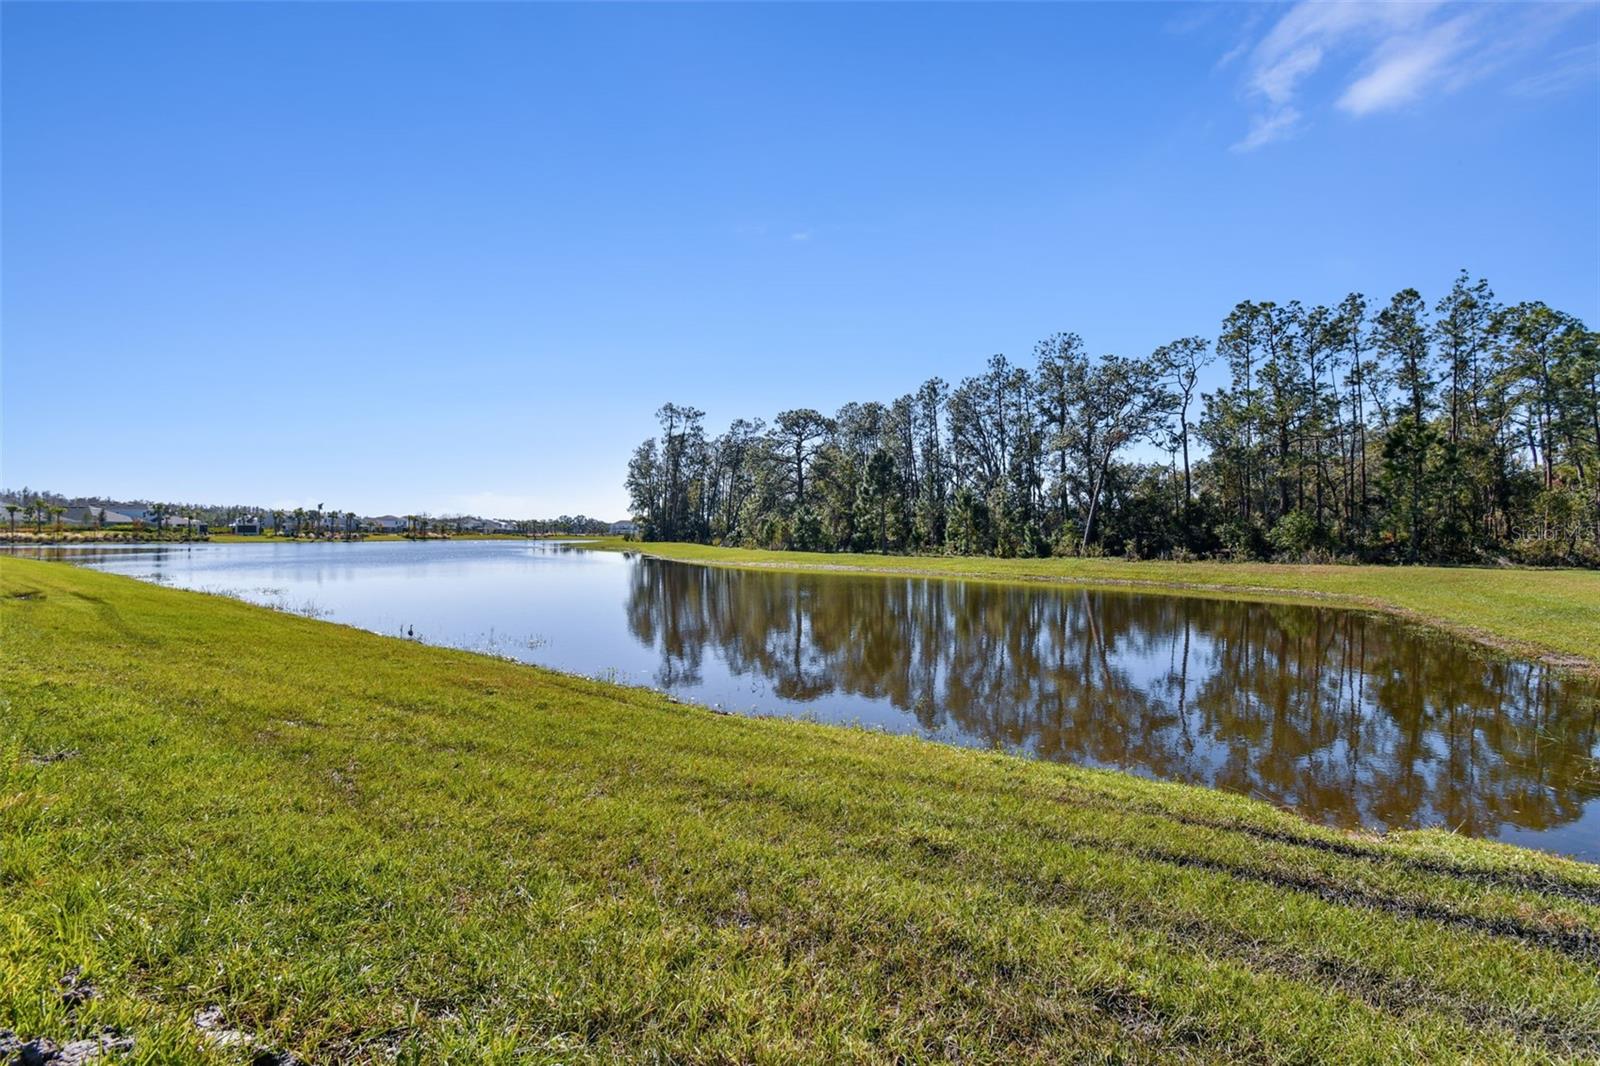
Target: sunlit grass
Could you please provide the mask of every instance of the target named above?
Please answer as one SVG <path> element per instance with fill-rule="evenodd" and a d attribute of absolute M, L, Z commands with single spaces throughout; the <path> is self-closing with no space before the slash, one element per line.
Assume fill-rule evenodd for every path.
<path fill-rule="evenodd" d="M 1600 1054 L 1600 868 L 1432 831 L 1377 837 L 1343 835 L 1236 796 L 833 727 L 725 716 L 625 689 L 60 565 L 5 559 L 0 565 L 0 1027 L 62 1040 L 110 1025 L 134 1035 L 149 1062 L 242 1060 L 200 1047 L 192 1016 L 210 1005 L 263 1042 L 318 1062 L 693 1062 L 1197 1060 L 1331 1062 L 1576 1060 Z M 56 982 L 74 966 L 100 993 L 71 1012 Z"/>

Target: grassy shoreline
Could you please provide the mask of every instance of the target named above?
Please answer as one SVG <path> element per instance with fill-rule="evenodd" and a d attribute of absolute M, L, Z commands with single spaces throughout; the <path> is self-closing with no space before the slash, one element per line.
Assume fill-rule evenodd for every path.
<path fill-rule="evenodd" d="M 674 543 L 639 543 L 604 537 L 589 543 L 595 549 L 637 551 L 659 558 L 724 567 L 801 572 L 845 571 L 893 576 L 945 577 L 1004 582 L 1041 582 L 1234 599 L 1320 604 L 1386 612 L 1520 657 L 1538 660 L 1565 670 L 1600 678 L 1600 572 L 1574 569 L 1552 570 L 1501 568 L 1365 566 L 1203 562 L 1185 563 L 1107 559 L 1015 559 L 769 551 Z"/>
<path fill-rule="evenodd" d="M 1379 837 L 1326 830 L 1242 797 L 836 727 L 725 716 L 628 689 L 56 564 L 0 558 L 0 1027 L 63 1040 L 115 1027 L 151 1062 L 236 1062 L 202 1042 L 191 1019 L 213 1005 L 255 1040 L 317 1062 L 597 1062 L 651 1058 L 706 1062 L 1143 1060 L 1388 1062 L 1581 1060 L 1600 1053 L 1600 868 L 1432 830 Z M 98 994 L 72 1009 L 58 979 L 76 966 Z"/>

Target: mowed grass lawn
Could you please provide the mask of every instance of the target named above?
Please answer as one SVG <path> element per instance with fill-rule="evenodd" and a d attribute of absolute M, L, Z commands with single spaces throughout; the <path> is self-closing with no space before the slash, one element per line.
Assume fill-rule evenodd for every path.
<path fill-rule="evenodd" d="M 1199 562 L 1187 563 L 1068 558 L 1022 559 L 769 551 L 673 543 L 638 544 L 611 538 L 593 541 L 593 547 L 615 550 L 639 550 L 654 556 L 710 565 L 798 571 L 847 569 L 887 574 L 913 574 L 1004 581 L 1045 581 L 1085 586 L 1146 588 L 1244 599 L 1318 603 L 1389 611 L 1503 649 L 1600 676 L 1600 570 L 1374 566 Z"/>
<path fill-rule="evenodd" d="M 308 1062 L 1043 1062 L 1178 1059 L 1225 1062 L 1578 1061 L 1600 1056 L 1600 868 L 1434 832 L 1352 837 L 1234 796 L 834 727 L 730 717 L 629 690 L 55 564 L 0 559 L 0 1027 L 63 1041 L 111 1026 L 136 1038 L 134 1056 L 149 1062 L 248 1061 L 248 1050 L 202 1047 L 192 1021 L 198 1009 L 220 1006 L 229 1024 Z M 75 967 L 98 993 L 74 1009 L 63 1002 L 59 980 Z"/>

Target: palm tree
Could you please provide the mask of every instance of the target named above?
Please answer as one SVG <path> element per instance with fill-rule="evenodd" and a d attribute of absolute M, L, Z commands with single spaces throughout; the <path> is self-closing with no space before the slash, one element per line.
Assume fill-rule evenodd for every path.
<path fill-rule="evenodd" d="M 59 536 L 61 532 L 61 527 L 62 517 L 66 509 L 64 506 L 56 505 L 49 506 L 49 511 L 53 518 L 55 533 Z"/>
<path fill-rule="evenodd" d="M 283 516 L 282 510 L 274 510 L 271 512 L 273 535 L 276 536 L 280 535 Z"/>
<path fill-rule="evenodd" d="M 32 517 L 35 527 L 35 535 L 41 533 L 42 521 L 46 508 L 45 500 L 36 497 L 31 505 L 32 509 Z"/>
<path fill-rule="evenodd" d="M 14 535 L 16 530 L 16 516 L 18 511 L 21 510 L 21 506 L 14 502 L 9 502 L 4 505 L 9 517 L 10 532 Z"/>

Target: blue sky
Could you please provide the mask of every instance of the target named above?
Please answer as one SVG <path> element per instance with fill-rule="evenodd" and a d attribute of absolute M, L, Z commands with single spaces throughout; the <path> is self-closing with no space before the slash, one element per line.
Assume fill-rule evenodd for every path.
<path fill-rule="evenodd" d="M 704 407 L 713 430 L 735 417 L 899 395 L 934 373 L 956 381 L 997 350 L 1023 361 L 1041 336 L 1075 329 L 1094 351 L 1143 352 L 1175 336 L 1208 332 L 1241 298 L 1334 301 L 1354 289 L 1379 299 L 1412 284 L 1433 300 L 1465 266 L 1512 300 L 1536 298 L 1600 322 L 1600 7 L 1532 4 L 740 6 L 6 4 L 3 9 L 3 430 L 0 481 L 77 493 L 385 511 L 622 515 L 625 458 L 667 399 Z"/>

